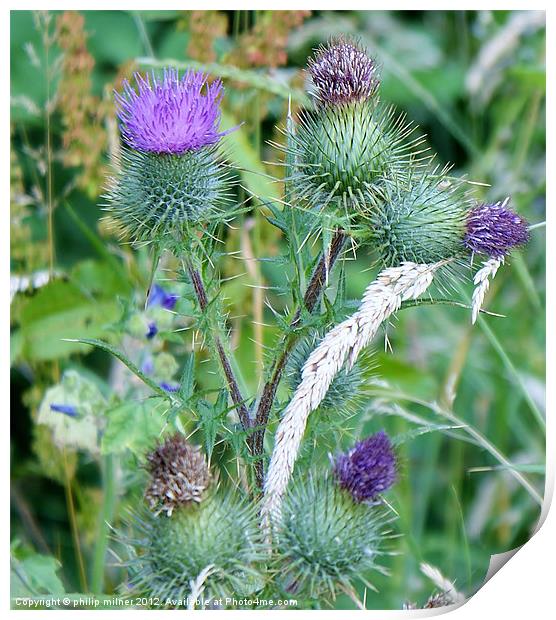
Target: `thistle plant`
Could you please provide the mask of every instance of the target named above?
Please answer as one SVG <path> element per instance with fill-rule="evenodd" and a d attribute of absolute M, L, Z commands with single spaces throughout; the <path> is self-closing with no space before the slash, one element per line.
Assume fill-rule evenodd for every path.
<path fill-rule="evenodd" d="M 491 280 L 510 252 L 528 242 L 528 224 L 504 202 L 486 203 L 478 197 L 476 185 L 435 164 L 415 126 L 382 102 L 378 64 L 360 43 L 342 37 L 318 49 L 308 63 L 309 104 L 295 116 L 289 111 L 284 136 L 284 200 L 274 201 L 252 196 L 243 202 L 224 148 L 226 132 L 220 126 L 224 86 L 204 73 L 166 68 L 161 74 L 139 75 L 115 94 L 123 149 L 107 194 L 107 208 L 121 235 L 148 258 L 147 290 L 126 304 L 120 324 L 135 347 L 82 339 L 116 356 L 133 375 L 133 386 L 99 399 L 101 414 L 95 413 L 95 455 L 122 437 L 98 421 L 126 407 L 141 409 L 148 436 L 137 439 L 137 428 L 129 428 L 137 461 L 149 477 L 124 530 L 115 537 L 128 549 L 128 578 L 121 591 L 161 600 L 166 607 L 189 607 L 201 590 L 209 600 L 242 594 L 283 595 L 331 601 L 341 592 L 354 596 L 356 581 L 368 585 L 387 544 L 395 510 L 384 497 L 400 477 L 395 446 L 400 439 L 381 431 L 365 438 L 356 437 L 347 451 L 339 452 L 349 420 L 368 404 L 371 351 L 367 348 L 401 309 L 424 300 L 439 282 L 465 283 L 476 255 L 484 262 L 473 277 L 472 322 L 477 321 Z M 270 347 L 261 388 L 249 394 L 235 358 L 224 294 L 225 225 L 239 227 L 238 215 L 257 207 L 285 235 L 287 284 L 281 289 L 292 305 L 275 313 L 277 338 Z M 345 265 L 348 246 L 355 253 L 368 251 L 375 273 L 358 303 L 345 300 Z M 57 390 L 41 412 L 41 423 L 64 429 L 78 418 L 82 402 L 66 390 Z M 317 418 L 335 419 L 342 433 L 333 434 L 325 423 L 314 432 L 311 456 L 331 440 L 337 447 L 327 469 L 316 457 L 298 461 L 308 424 Z M 214 360 L 220 377 L 207 383 L 199 379 Z M 161 264 L 166 265 L 166 281 L 177 280 L 162 286 L 157 279 Z"/>
<path fill-rule="evenodd" d="M 125 235 L 136 243 L 151 243 L 172 248 L 176 243 L 182 247 L 185 239 L 192 239 L 192 232 L 217 221 L 229 199 L 229 177 L 218 153 L 218 143 L 225 132 L 219 132 L 220 113 L 219 106 L 223 88 L 219 80 L 209 84 L 205 75 L 190 71 L 180 78 L 176 70 L 167 69 L 161 78 L 136 75 L 136 90 L 126 80 L 122 93 L 115 94 L 122 135 L 125 145 L 122 154 L 121 168 L 113 181 L 108 196 L 110 213 Z"/>

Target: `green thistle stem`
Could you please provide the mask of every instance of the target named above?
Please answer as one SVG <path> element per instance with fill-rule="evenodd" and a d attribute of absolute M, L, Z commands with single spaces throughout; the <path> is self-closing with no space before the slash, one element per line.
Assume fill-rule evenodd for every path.
<path fill-rule="evenodd" d="M 102 475 L 103 497 L 101 510 L 99 520 L 99 529 L 97 538 L 95 544 L 95 550 L 93 560 L 91 583 L 91 592 L 98 595 L 102 593 L 104 588 L 105 557 L 108 546 L 108 540 L 109 530 L 114 514 L 116 496 L 115 492 L 114 467 L 113 455 L 107 455 L 103 458 L 102 465 Z"/>
<path fill-rule="evenodd" d="M 265 385 L 259 403 L 254 424 L 257 430 L 253 433 L 254 454 L 258 456 L 263 453 L 264 437 L 269 416 L 283 372 L 292 349 L 298 339 L 298 335 L 292 331 L 300 326 L 302 318 L 302 309 L 298 308 L 290 324 L 291 331 L 283 340 L 279 348 L 279 353 L 271 367 L 270 378 Z M 340 254 L 347 238 L 344 232 L 339 230 L 333 236 L 328 254 L 328 257 L 323 253 L 313 273 L 305 293 L 303 302 L 307 311 L 312 312 L 318 301 L 327 281 L 327 273 L 331 270 Z M 257 476 L 257 486 L 262 489 L 263 477 L 264 473 L 261 466 L 260 476 Z"/>
<path fill-rule="evenodd" d="M 218 334 L 213 334 L 212 338 L 215 345 L 222 369 L 226 379 L 231 397 L 237 411 L 239 419 L 244 430 L 247 431 L 252 427 L 252 423 L 249 412 L 242 395 L 231 364 L 229 360 L 220 337 Z M 192 284 L 200 309 L 204 314 L 209 304 L 208 298 L 201 274 L 193 264 L 190 258 L 187 256 L 184 262 Z M 254 462 L 255 476 L 256 480 L 262 479 L 263 473 L 262 462 L 260 459 Z M 254 447 L 254 435 L 249 435 L 247 441 L 248 449 L 252 455 L 256 454 Z"/>

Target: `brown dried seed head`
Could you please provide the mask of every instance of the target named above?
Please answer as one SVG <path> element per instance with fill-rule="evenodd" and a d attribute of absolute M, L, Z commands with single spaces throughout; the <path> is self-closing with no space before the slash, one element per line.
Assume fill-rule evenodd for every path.
<path fill-rule="evenodd" d="M 193 502 L 199 502 L 210 481 L 210 473 L 204 457 L 199 447 L 191 445 L 181 434 L 175 434 L 167 439 L 147 456 L 147 468 L 151 475 L 150 483 L 145 493 L 146 498 L 152 510 L 158 513 L 165 511 L 169 517 L 177 507 Z"/>

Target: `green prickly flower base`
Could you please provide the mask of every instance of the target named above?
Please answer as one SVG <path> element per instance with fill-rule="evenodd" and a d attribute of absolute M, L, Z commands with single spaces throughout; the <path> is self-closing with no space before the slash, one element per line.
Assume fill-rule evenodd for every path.
<path fill-rule="evenodd" d="M 382 545 L 382 534 L 379 530 L 380 519 L 376 507 L 354 502 L 350 494 L 341 489 L 330 475 L 296 481 L 289 490 L 282 508 L 282 520 L 277 536 L 280 559 L 279 573 L 284 583 L 284 589 L 314 597 L 329 592 L 332 596 L 338 584 L 345 585 L 376 566 L 375 559 Z"/>
<path fill-rule="evenodd" d="M 229 181 L 219 161 L 214 147 L 205 147 L 198 150 L 177 154 L 152 153 L 126 149 L 122 156 L 122 167 L 108 194 L 108 211 L 123 231 L 132 241 L 141 243 L 164 242 L 168 237 L 181 238 L 191 229 L 214 219 L 226 204 Z"/>
<path fill-rule="evenodd" d="M 458 183 L 451 184 L 436 176 L 426 176 L 415 180 L 386 183 L 369 219 L 372 239 L 378 249 L 384 264 L 394 266 L 404 261 L 410 261 L 418 263 L 431 263 L 460 256 L 464 251 L 463 240 L 465 232 L 465 225 L 471 204 L 462 184 Z"/>
<path fill-rule="evenodd" d="M 191 590 L 191 583 L 210 565 L 214 566 L 205 582 L 205 598 L 246 594 L 264 585 L 255 565 L 263 556 L 255 508 L 243 498 L 238 497 L 238 490 L 222 496 L 217 493 L 209 496 L 200 503 L 191 502 L 178 508 L 169 517 L 164 514 L 156 516 L 149 511 L 134 519 L 134 527 L 142 536 L 132 542 L 134 556 L 130 563 L 131 581 L 135 592 L 144 596 L 175 600 L 185 598 Z"/>
<path fill-rule="evenodd" d="M 348 211 L 350 216 L 367 211 L 367 206 L 378 187 L 382 185 L 384 180 L 403 173 L 406 168 L 411 146 L 415 144 L 405 141 L 413 129 L 405 124 L 402 118 L 395 118 L 393 110 L 384 108 L 373 101 L 361 101 L 337 106 L 324 106 L 302 117 L 295 135 L 289 135 L 288 155 L 293 167 L 291 179 L 296 197 L 318 208 L 336 206 Z"/>

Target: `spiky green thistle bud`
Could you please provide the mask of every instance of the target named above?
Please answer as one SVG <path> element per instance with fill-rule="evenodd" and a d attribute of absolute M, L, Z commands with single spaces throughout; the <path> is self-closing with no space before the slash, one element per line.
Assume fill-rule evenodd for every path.
<path fill-rule="evenodd" d="M 359 212 L 366 212 L 368 202 L 384 179 L 395 173 L 400 174 L 406 169 L 413 150 L 419 139 L 411 143 L 406 140 L 414 129 L 405 123 L 402 117 L 396 118 L 392 109 L 387 109 L 380 105 L 376 96 L 378 85 L 374 63 L 361 48 L 351 43 L 337 42 L 320 50 L 309 64 L 309 70 L 315 87 L 316 106 L 314 110 L 302 112 L 296 133 L 289 136 L 287 154 L 293 169 L 290 179 L 297 199 L 309 207 L 335 212 L 349 220 Z"/>
<path fill-rule="evenodd" d="M 379 507 L 355 502 L 349 492 L 342 489 L 330 475 L 320 477 L 310 476 L 291 485 L 282 507 L 282 518 L 276 534 L 279 563 L 279 570 L 284 590 L 313 597 L 329 594 L 333 597 L 339 585 L 350 585 L 353 580 L 360 578 L 377 566 L 377 562 L 387 534 L 384 530 L 385 521 Z"/>
<path fill-rule="evenodd" d="M 128 540 L 123 540 L 131 551 L 131 556 L 127 563 L 129 571 L 128 587 L 133 595 L 158 598 L 163 607 L 186 607 L 186 599 L 191 592 L 192 584 L 207 567 L 211 567 L 204 584 L 203 598 L 207 599 L 247 595 L 265 585 L 256 566 L 265 556 L 261 542 L 256 508 L 236 489 L 227 492 L 213 492 L 200 503 L 190 502 L 173 511 L 171 516 L 144 511 L 132 515 L 130 524 L 134 533 Z"/>
<path fill-rule="evenodd" d="M 167 607 L 185 607 L 194 582 L 203 575 L 204 599 L 250 594 L 265 585 L 255 565 L 265 556 L 262 543 L 256 504 L 249 502 L 239 489 L 208 489 L 211 477 L 205 458 L 198 448 L 188 443 L 182 435 L 177 434 L 168 438 L 147 456 L 147 468 L 150 474 L 150 479 L 145 495 L 151 509 L 132 513 L 129 525 L 133 533 L 129 538 L 122 536 L 121 541 L 130 549 L 129 568 L 129 587 L 132 594 L 160 599 L 160 605 Z"/>
<path fill-rule="evenodd" d="M 371 237 L 383 263 L 388 266 L 395 266 L 404 261 L 419 263 L 430 263 L 463 255 L 467 251 L 464 244 L 467 218 L 473 203 L 468 186 L 462 181 L 448 178 L 443 174 L 415 174 L 408 177 L 386 181 L 380 190 L 369 213 L 367 229 L 363 223 L 361 230 L 363 236 L 367 235 Z"/>

